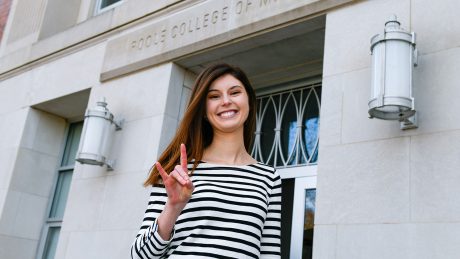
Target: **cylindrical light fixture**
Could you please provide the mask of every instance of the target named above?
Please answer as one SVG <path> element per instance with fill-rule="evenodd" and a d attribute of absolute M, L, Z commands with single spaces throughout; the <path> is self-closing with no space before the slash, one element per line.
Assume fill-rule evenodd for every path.
<path fill-rule="evenodd" d="M 77 161 L 83 164 L 97 165 L 102 166 L 106 164 L 109 170 L 113 169 L 113 161 L 108 159 L 108 155 L 114 130 L 122 129 L 120 123 L 116 122 L 112 113 L 107 108 L 107 103 L 103 97 L 102 100 L 98 101 L 97 106 L 93 109 L 87 109 L 81 139 L 78 150 L 76 160 Z"/>
<path fill-rule="evenodd" d="M 384 33 L 375 35 L 371 39 L 372 69 L 372 80 L 371 97 L 368 104 L 370 118 L 378 118 L 386 120 L 395 120 L 404 121 L 415 114 L 414 103 L 414 99 L 412 95 L 412 70 L 417 62 L 417 51 L 415 47 L 415 33 L 409 33 L 400 28 L 400 24 L 397 20 L 397 18 L 394 14 L 385 24 Z"/>

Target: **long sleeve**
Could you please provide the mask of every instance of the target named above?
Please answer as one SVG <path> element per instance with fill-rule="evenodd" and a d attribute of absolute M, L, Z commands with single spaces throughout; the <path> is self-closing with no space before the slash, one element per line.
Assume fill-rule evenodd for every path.
<path fill-rule="evenodd" d="M 161 238 L 157 230 L 158 226 L 156 221 L 158 217 L 163 210 L 167 199 L 167 195 L 165 189 L 161 187 L 153 187 L 146 212 L 140 229 L 131 247 L 131 259 L 147 259 L 160 258 L 167 250 L 171 239 L 174 235 L 174 229 L 170 239 L 170 240 L 166 241 Z"/>
<path fill-rule="evenodd" d="M 281 251 L 281 178 L 276 172 L 272 192 L 269 198 L 269 203 L 267 215 L 264 225 L 261 241 L 261 258 L 280 258 L 281 254 L 280 249 Z"/>

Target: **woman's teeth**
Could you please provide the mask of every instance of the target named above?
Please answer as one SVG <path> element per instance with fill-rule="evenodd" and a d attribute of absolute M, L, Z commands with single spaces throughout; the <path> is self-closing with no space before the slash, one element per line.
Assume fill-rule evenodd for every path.
<path fill-rule="evenodd" d="M 220 113 L 220 114 L 219 116 L 223 118 L 229 118 L 235 115 L 237 113 L 234 111 L 225 111 L 227 112 Z"/>

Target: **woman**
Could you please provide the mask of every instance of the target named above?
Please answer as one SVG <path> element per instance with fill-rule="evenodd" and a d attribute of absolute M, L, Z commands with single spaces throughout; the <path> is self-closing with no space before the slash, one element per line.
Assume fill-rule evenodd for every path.
<path fill-rule="evenodd" d="M 238 68 L 225 64 L 216 64 L 205 69 L 196 80 L 186 112 L 174 138 L 158 160 L 145 183 L 154 186 L 141 228 L 131 248 L 131 258 L 280 258 L 280 231 L 281 181 L 279 176 L 273 168 L 257 162 L 249 154 L 255 127 L 256 110 L 255 95 L 246 75 Z"/>

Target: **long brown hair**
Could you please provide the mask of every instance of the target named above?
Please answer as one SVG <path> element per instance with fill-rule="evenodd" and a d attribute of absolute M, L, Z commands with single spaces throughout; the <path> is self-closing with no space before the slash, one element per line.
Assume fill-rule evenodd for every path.
<path fill-rule="evenodd" d="M 204 153 L 204 149 L 210 145 L 213 139 L 213 131 L 212 127 L 208 121 L 204 119 L 206 112 L 206 99 L 210 85 L 221 76 L 229 74 L 233 76 L 243 84 L 248 96 L 249 112 L 248 117 L 244 124 L 244 144 L 248 154 L 252 146 L 254 136 L 256 117 L 256 98 L 255 93 L 246 75 L 240 68 L 223 63 L 220 63 L 209 66 L 200 73 L 195 81 L 188 105 L 184 115 L 174 137 L 168 146 L 157 161 L 162 165 L 166 172 L 171 172 L 176 165 L 180 163 L 180 144 L 184 143 L 187 149 L 187 158 L 189 163 L 194 158 L 194 163 L 192 171 L 196 168 Z M 159 184 L 161 179 L 158 170 L 153 166 L 147 179 L 144 183 L 144 186 Z"/>

